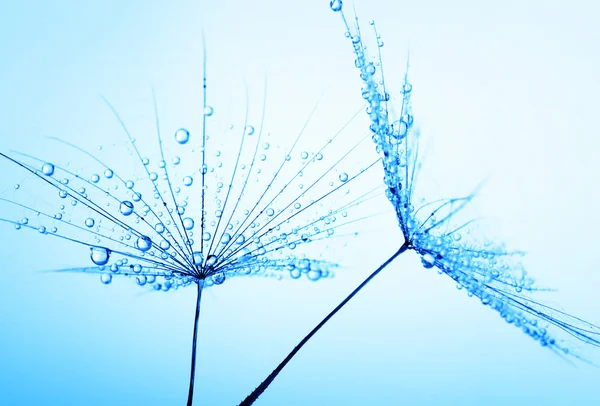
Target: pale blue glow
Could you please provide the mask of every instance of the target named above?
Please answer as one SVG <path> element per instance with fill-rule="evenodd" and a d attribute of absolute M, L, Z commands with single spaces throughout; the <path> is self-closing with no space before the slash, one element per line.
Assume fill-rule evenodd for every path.
<path fill-rule="evenodd" d="M 598 322 L 595 295 L 600 279 L 595 271 L 596 189 L 595 97 L 600 87 L 595 71 L 600 55 L 593 6 L 517 2 L 486 6 L 475 2 L 406 4 L 375 1 L 356 5 L 362 20 L 374 19 L 385 43 L 386 80 L 400 85 L 410 47 L 415 116 L 423 135 L 424 165 L 420 183 L 437 197 L 467 194 L 483 177 L 491 176 L 469 215 L 484 216 L 491 235 L 528 252 L 526 269 L 543 286 L 558 288 L 552 303 L 593 322 Z M 57 137 L 95 150 L 101 143 L 106 151 L 124 151 L 110 158 L 125 166 L 132 155 L 99 93 L 112 102 L 140 140 L 154 131 L 151 89 L 156 90 L 161 122 L 165 129 L 198 126 L 202 70 L 202 28 L 207 39 L 208 71 L 215 115 L 224 121 L 243 122 L 246 104 L 244 82 L 249 86 L 251 115 L 256 123 L 261 114 L 264 77 L 268 80 L 267 113 L 269 131 L 286 145 L 299 132 L 318 99 L 323 96 L 306 137 L 316 144 L 326 140 L 361 108 L 360 83 L 343 27 L 327 1 L 289 2 L 187 2 L 142 4 L 58 2 L 24 2 L 3 11 L 0 41 L 2 151 L 19 150 L 41 157 L 69 150 L 43 137 Z M 421 269 L 418 258 L 406 256 L 384 273 L 316 336 L 256 404 L 412 404 L 595 404 L 598 371 L 585 365 L 571 366 L 506 324 L 491 311 L 455 289 L 449 279 Z M 184 404 L 194 300 L 190 291 L 147 294 L 125 279 L 104 287 L 97 276 L 38 272 L 89 262 L 89 250 L 4 226 L 1 231 L 5 291 L 0 300 L 2 337 L 0 393 L 4 404 Z M 350 288 L 391 253 L 401 236 L 391 211 L 387 222 L 357 224 L 358 237 L 339 248 L 345 268 L 321 283 L 238 278 L 206 292 L 201 320 L 197 403 L 213 405 L 238 403 Z M 14 183 L 34 186 L 34 179 L 4 162 L 0 165 L 2 197 L 12 197 Z M 354 141 L 367 134 L 368 118 L 360 117 L 350 125 Z M 61 162 L 81 167 L 82 159 L 60 154 Z M 374 154 L 372 143 L 367 139 L 365 154 Z"/>

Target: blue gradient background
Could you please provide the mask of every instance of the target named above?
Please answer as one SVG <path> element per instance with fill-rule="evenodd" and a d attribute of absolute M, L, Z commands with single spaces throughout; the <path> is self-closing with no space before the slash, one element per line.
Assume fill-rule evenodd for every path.
<path fill-rule="evenodd" d="M 566 310 L 599 324 L 597 244 L 598 216 L 598 114 L 600 34 L 595 17 L 600 11 L 594 2 L 514 1 L 491 3 L 456 1 L 391 2 L 375 0 L 356 4 L 361 20 L 375 19 L 383 37 L 386 77 L 398 84 L 410 48 L 415 114 L 427 150 L 423 176 L 424 191 L 444 196 L 464 193 L 488 173 L 491 178 L 472 210 L 474 216 L 486 216 L 501 239 L 528 252 L 527 267 L 542 285 L 559 288 L 552 300 Z M 349 117 L 361 104 L 358 78 L 339 16 L 329 10 L 328 1 L 121 2 L 111 1 L 14 1 L 4 5 L 0 19 L 0 137 L 2 150 L 14 149 L 52 154 L 45 136 L 58 136 L 87 146 L 100 144 L 116 128 L 97 94 L 104 94 L 135 122 L 153 119 L 136 111 L 150 108 L 149 88 L 156 88 L 164 121 L 191 116 L 201 88 L 201 29 L 207 37 L 209 73 L 217 112 L 225 109 L 227 97 L 243 100 L 243 82 L 260 95 L 265 75 L 280 125 L 290 125 L 290 137 L 324 91 L 330 102 L 322 105 L 325 117 Z M 582 363 L 572 365 L 544 349 L 436 273 L 421 269 L 417 258 L 408 255 L 395 262 L 306 346 L 256 405 L 531 405 L 599 404 L 599 371 Z M 37 271 L 80 264 L 87 251 L 4 225 L 0 227 L 2 283 L 0 298 L 0 405 L 168 405 L 185 403 L 194 294 L 192 289 L 164 294 L 144 294 L 128 280 L 103 286 L 92 276 L 43 273 Z M 233 405 L 249 393 L 312 326 L 393 249 L 401 234 L 391 225 L 342 258 L 351 268 L 320 284 L 239 278 L 207 292 L 202 310 L 196 404 Z M 22 173 L 4 163 L 0 176 L 3 190 L 24 179 Z"/>

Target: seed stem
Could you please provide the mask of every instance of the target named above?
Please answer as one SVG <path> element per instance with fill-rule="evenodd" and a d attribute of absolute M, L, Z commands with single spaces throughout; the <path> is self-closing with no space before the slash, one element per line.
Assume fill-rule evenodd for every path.
<path fill-rule="evenodd" d="M 376 276 L 396 258 L 410 247 L 406 241 L 398 250 L 373 272 L 341 302 L 318 324 L 300 342 L 257 388 L 240 403 L 239 406 L 251 406 L 258 398 L 268 387 L 288 363 L 305 344 L 340 310 L 361 290 Z"/>
<path fill-rule="evenodd" d="M 200 279 L 197 283 L 197 296 L 194 323 L 193 340 L 192 344 L 191 363 L 190 382 L 188 395 L 187 406 L 192 406 L 193 402 L 194 383 L 196 366 L 197 340 L 199 320 L 200 308 L 201 303 L 202 291 L 204 283 L 204 279 Z"/>

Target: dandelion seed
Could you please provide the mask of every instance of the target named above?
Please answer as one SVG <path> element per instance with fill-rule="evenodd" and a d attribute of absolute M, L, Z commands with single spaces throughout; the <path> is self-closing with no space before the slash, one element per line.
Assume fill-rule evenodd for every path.
<path fill-rule="evenodd" d="M 239 145 L 232 154 L 226 149 L 213 154 L 218 143 L 210 144 L 207 132 L 218 117 L 207 103 L 205 93 L 200 133 L 181 128 L 165 132 L 171 136 L 163 137 L 155 101 L 156 144 L 146 144 L 134 138 L 115 109 L 107 102 L 133 155 L 134 171 L 124 172 L 102 152 L 90 152 L 66 141 L 55 139 L 71 156 L 83 159 L 85 163 L 79 171 L 72 162 L 62 163 L 55 157 L 35 157 L 22 153 L 8 155 L 0 151 L 0 156 L 36 181 L 27 195 L 27 187 L 11 188 L 11 198 L 0 197 L 2 208 L 0 221 L 21 229 L 29 229 L 87 248 L 81 255 L 87 265 L 58 270 L 96 275 L 106 286 L 123 277 L 151 291 L 164 292 L 195 286 L 197 293 L 188 400 L 190 406 L 193 398 L 200 305 L 203 290 L 215 285 L 221 285 L 235 277 L 273 277 L 318 281 L 331 277 L 338 264 L 323 258 L 322 251 L 336 238 L 353 238 L 354 234 L 338 232 L 354 222 L 370 218 L 378 214 L 356 209 L 373 196 L 382 195 L 382 188 L 360 183 L 365 174 L 377 167 L 379 159 L 376 155 L 363 153 L 358 146 L 370 147 L 367 136 L 362 135 L 352 143 L 342 137 L 346 123 L 319 146 L 304 141 L 315 108 L 291 144 L 278 155 L 273 147 L 265 164 L 260 158 L 260 152 L 270 148 L 265 142 L 264 119 L 267 112 L 263 105 L 261 120 L 255 125 L 250 124 L 247 111 L 243 125 L 232 127 L 228 143 L 237 138 Z M 334 221 L 341 212 L 357 214 L 339 222 Z M 223 165 L 211 157 L 229 159 L 232 165 Z M 35 219 L 23 218 L 23 213 L 36 214 Z M 148 150 L 157 144 L 157 157 Z M 263 170 L 270 161 L 275 170 Z M 319 249 L 310 248 L 317 243 L 321 244 Z M 312 153 L 317 160 L 307 159 Z M 43 199 L 28 199 L 32 195 Z"/>
<path fill-rule="evenodd" d="M 370 48 L 364 43 L 357 16 L 354 27 L 350 26 L 342 9 L 342 1 L 332 0 L 329 8 L 339 13 L 346 29 L 346 36 L 351 40 L 355 58 L 354 65 L 359 69 L 362 82 L 362 97 L 369 103 L 366 111 L 369 116 L 372 138 L 382 158 L 387 198 L 393 205 L 404 239 L 399 249 L 369 276 L 301 340 L 298 344 L 257 388 L 241 402 L 239 406 L 248 406 L 254 403 L 301 348 L 343 307 L 378 274 L 400 255 L 408 251 L 414 251 L 420 256 L 423 267 L 429 269 L 434 267 L 457 283 L 457 288 L 466 290 L 469 295 L 479 298 L 482 304 L 490 307 L 509 323 L 514 325 L 543 346 L 561 355 L 569 355 L 584 360 L 574 352 L 567 338 L 572 337 L 586 344 L 600 348 L 600 327 L 543 304 L 527 294 L 543 289 L 536 288 L 520 262 L 521 252 L 509 252 L 504 245 L 487 242 L 482 243 L 474 238 L 469 241 L 462 238 L 460 232 L 467 232 L 473 221 L 454 225 L 455 216 L 474 198 L 476 191 L 468 196 L 425 203 L 415 209 L 413 192 L 419 166 L 418 157 L 418 131 L 414 127 L 411 102 L 412 86 L 405 75 L 401 94 L 401 103 L 397 118 L 393 119 L 388 104 L 390 96 L 386 88 L 381 55 L 381 41 L 374 22 L 370 22 L 377 41 L 372 61 L 369 56 Z"/>

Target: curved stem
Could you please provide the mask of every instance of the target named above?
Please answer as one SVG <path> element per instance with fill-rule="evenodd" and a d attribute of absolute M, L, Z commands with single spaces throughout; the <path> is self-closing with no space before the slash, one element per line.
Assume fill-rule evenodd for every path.
<path fill-rule="evenodd" d="M 192 347 L 191 362 L 190 382 L 188 395 L 187 406 L 192 406 L 193 401 L 194 381 L 195 377 L 196 361 L 196 350 L 199 319 L 200 307 L 204 280 L 199 280 L 197 284 L 197 297 L 195 315 Z"/>
<path fill-rule="evenodd" d="M 306 343 L 340 310 L 361 290 L 378 274 L 396 258 L 410 247 L 408 243 L 404 243 L 399 249 L 373 272 L 356 288 L 317 325 L 313 329 L 310 333 L 301 340 L 298 344 L 258 387 L 239 404 L 239 406 L 251 406 L 258 398 L 268 387 L 287 364 Z"/>

